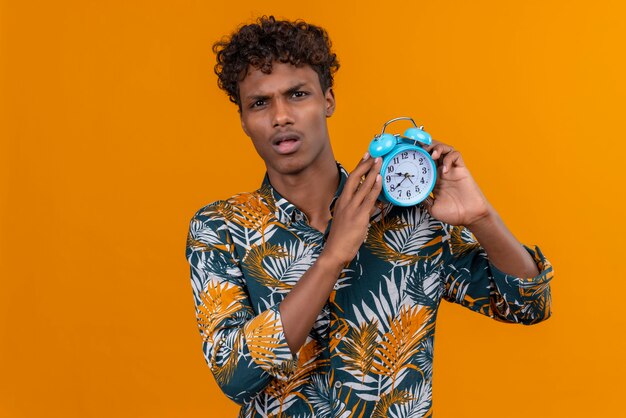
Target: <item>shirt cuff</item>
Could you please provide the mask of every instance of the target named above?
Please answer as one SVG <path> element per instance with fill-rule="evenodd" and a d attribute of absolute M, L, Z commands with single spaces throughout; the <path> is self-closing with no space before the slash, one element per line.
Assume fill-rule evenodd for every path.
<path fill-rule="evenodd" d="M 543 321 L 551 316 L 551 294 L 549 282 L 553 279 L 553 267 L 536 245 L 533 249 L 524 245 L 525 250 L 532 256 L 539 270 L 539 274 L 533 277 L 518 277 L 504 273 L 489 262 L 493 277 L 497 297 L 492 300 L 492 309 L 495 318 L 508 322 L 514 322 L 528 325 Z"/>

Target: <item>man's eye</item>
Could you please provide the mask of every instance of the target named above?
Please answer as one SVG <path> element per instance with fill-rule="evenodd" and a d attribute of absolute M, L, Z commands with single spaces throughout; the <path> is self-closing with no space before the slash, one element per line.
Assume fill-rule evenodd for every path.
<path fill-rule="evenodd" d="M 259 107 L 260 107 L 266 104 L 265 100 L 256 100 L 251 106 L 252 108 Z"/>
<path fill-rule="evenodd" d="M 294 91 L 293 97 L 300 98 L 300 97 L 304 97 L 308 95 L 308 93 L 303 91 L 296 91 L 295 93 Z"/>

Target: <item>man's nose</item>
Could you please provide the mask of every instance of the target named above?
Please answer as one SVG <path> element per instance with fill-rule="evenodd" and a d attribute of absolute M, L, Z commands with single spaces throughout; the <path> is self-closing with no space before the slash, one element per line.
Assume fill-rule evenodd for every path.
<path fill-rule="evenodd" d="M 275 102 L 273 118 L 273 126 L 278 127 L 293 124 L 293 119 L 292 110 L 288 103 L 284 100 L 276 100 Z"/>

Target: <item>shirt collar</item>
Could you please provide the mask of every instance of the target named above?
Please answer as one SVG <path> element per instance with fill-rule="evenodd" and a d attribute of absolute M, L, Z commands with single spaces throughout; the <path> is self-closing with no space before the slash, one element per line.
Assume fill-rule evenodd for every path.
<path fill-rule="evenodd" d="M 301 220 L 306 218 L 305 214 L 285 198 L 280 195 L 272 186 L 266 172 L 263 181 L 259 190 L 265 199 L 268 206 L 271 210 L 273 210 L 278 221 L 284 224 L 288 225 L 295 221 Z M 344 187 L 346 181 L 348 177 L 348 173 L 340 163 L 336 162 L 340 177 L 339 184 L 331 203 L 330 207 L 331 213 L 333 212 L 335 203 L 337 199 L 340 195 Z"/>

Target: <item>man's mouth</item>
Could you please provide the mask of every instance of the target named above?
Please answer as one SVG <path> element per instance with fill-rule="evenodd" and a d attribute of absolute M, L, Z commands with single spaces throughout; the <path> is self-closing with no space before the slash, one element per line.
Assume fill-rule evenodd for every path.
<path fill-rule="evenodd" d="M 274 139 L 273 144 L 274 149 L 280 154 L 290 154 L 296 152 L 300 146 L 301 142 L 299 136 L 296 134 L 284 134 Z"/>

